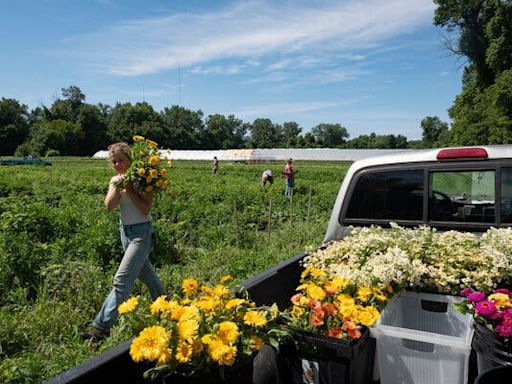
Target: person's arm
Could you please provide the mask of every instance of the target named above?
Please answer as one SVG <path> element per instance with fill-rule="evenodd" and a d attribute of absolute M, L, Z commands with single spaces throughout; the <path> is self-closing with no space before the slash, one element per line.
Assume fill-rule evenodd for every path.
<path fill-rule="evenodd" d="M 106 195 L 104 201 L 105 206 L 108 211 L 110 211 L 116 207 L 119 203 L 121 195 L 121 191 L 117 188 L 116 184 L 122 180 L 122 176 L 116 175 L 111 178 L 109 182 L 109 187 Z"/>
<path fill-rule="evenodd" d="M 140 194 L 133 188 L 133 184 L 131 182 L 126 185 L 126 192 L 129 197 L 135 205 L 143 215 L 148 215 L 151 210 L 153 202 L 153 193 L 148 193 Z"/>

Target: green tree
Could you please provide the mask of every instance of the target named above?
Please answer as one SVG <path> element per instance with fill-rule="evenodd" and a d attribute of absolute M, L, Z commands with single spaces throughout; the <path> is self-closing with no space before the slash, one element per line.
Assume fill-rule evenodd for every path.
<path fill-rule="evenodd" d="M 79 146 L 83 138 L 83 132 L 80 126 L 64 120 L 57 120 L 49 121 L 45 120 L 31 128 L 29 140 L 20 146 L 17 151 L 20 154 L 32 154 L 44 157 L 49 150 L 57 151 L 60 155 L 67 156 L 76 155 L 79 151 Z"/>
<path fill-rule="evenodd" d="M 274 124 L 270 119 L 266 118 L 260 118 L 254 120 L 250 128 L 251 136 L 251 144 L 253 148 L 276 148 L 282 146 L 282 128 L 279 124 Z"/>
<path fill-rule="evenodd" d="M 204 127 L 203 118 L 203 114 L 202 110 L 194 111 L 175 105 L 169 108 L 166 106 L 160 114 L 163 126 L 163 146 L 174 149 L 201 149 L 201 140 L 203 136 Z"/>
<path fill-rule="evenodd" d="M 282 131 L 283 141 L 286 147 L 294 147 L 299 146 L 299 139 L 302 129 L 297 122 L 285 122 L 282 127 Z"/>
<path fill-rule="evenodd" d="M 323 123 L 316 126 L 312 129 L 312 133 L 314 136 L 316 141 L 320 146 L 328 148 L 333 148 L 342 146 L 346 141 L 349 136 L 347 129 L 339 124 L 327 124 Z"/>
<path fill-rule="evenodd" d="M 239 148 L 243 146 L 244 136 L 246 132 L 246 128 L 241 120 L 236 118 L 234 115 L 225 116 L 220 114 L 214 114 L 207 117 L 205 124 L 205 129 L 201 140 L 203 149 L 222 149 Z"/>
<path fill-rule="evenodd" d="M 0 101 L 0 155 L 12 155 L 19 144 L 20 145 L 25 140 L 28 134 L 28 124 L 29 116 L 27 106 L 19 103 L 17 100 L 13 99 L 2 98 Z"/>
<path fill-rule="evenodd" d="M 159 113 L 155 112 L 152 106 L 145 102 L 133 104 L 129 103 L 117 103 L 113 108 L 108 120 L 107 135 L 111 142 L 120 142 L 122 141 L 130 143 L 134 135 L 138 134 L 149 138 L 159 143 L 159 145 L 164 146 L 163 141 L 164 138 L 161 118 Z"/>
<path fill-rule="evenodd" d="M 420 124 L 422 129 L 422 137 L 425 147 L 432 147 L 439 146 L 439 143 L 444 136 L 446 131 L 448 131 L 449 127 L 448 123 L 442 121 L 439 117 L 435 116 L 427 116 L 422 120 Z"/>

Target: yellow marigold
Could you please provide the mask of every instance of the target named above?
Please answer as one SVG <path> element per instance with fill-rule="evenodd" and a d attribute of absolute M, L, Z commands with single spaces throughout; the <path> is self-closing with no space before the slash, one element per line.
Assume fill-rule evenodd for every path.
<path fill-rule="evenodd" d="M 337 292 L 346 287 L 350 284 L 348 279 L 343 279 L 338 276 L 336 276 L 331 280 L 327 281 L 324 283 L 324 287 L 329 290 L 334 290 L 332 291 Z"/>
<path fill-rule="evenodd" d="M 488 296 L 488 299 L 493 301 L 495 304 L 497 309 L 500 310 L 503 308 L 511 308 L 512 306 L 510 302 L 510 298 L 507 294 L 501 293 L 495 293 Z"/>
<path fill-rule="evenodd" d="M 170 303 L 166 300 L 166 297 L 167 296 L 163 295 L 159 297 L 151 304 L 150 308 L 150 312 L 153 314 L 160 312 L 170 311 L 172 307 L 171 307 Z"/>
<path fill-rule="evenodd" d="M 197 307 L 201 308 L 206 314 L 209 314 L 213 312 L 220 304 L 219 300 L 216 299 L 211 297 L 204 297 L 199 300 L 195 303 Z"/>
<path fill-rule="evenodd" d="M 199 321 L 200 319 L 200 313 L 198 307 L 195 305 L 191 304 L 191 305 L 182 306 L 182 308 L 179 315 L 179 321 L 186 320 L 194 320 Z"/>
<path fill-rule="evenodd" d="M 325 298 L 326 294 L 322 288 L 314 284 L 310 284 L 306 289 L 306 293 L 309 298 L 315 299 L 319 301 L 321 301 Z"/>
<path fill-rule="evenodd" d="M 270 309 L 271 311 L 271 316 L 270 320 L 272 320 L 276 319 L 279 314 L 279 309 L 277 305 L 277 304 L 274 303 L 271 307 Z"/>
<path fill-rule="evenodd" d="M 199 286 L 199 285 L 198 281 L 192 278 L 188 278 L 184 280 L 183 281 L 182 286 L 182 290 L 185 295 L 189 297 L 197 293 Z"/>
<path fill-rule="evenodd" d="M 229 288 L 228 288 L 223 285 L 219 284 L 215 286 L 214 290 L 214 294 L 218 297 L 222 298 L 223 297 L 229 296 L 230 292 Z"/>
<path fill-rule="evenodd" d="M 251 348 L 254 350 L 260 350 L 264 345 L 265 344 L 262 338 L 258 336 L 254 335 L 253 335 L 250 337 L 251 341 Z"/>
<path fill-rule="evenodd" d="M 146 178 L 146 183 L 149 184 L 152 182 L 153 178 L 152 179 L 151 175 L 148 175 Z"/>
<path fill-rule="evenodd" d="M 365 302 L 366 302 L 371 298 L 372 294 L 372 289 L 368 287 L 359 287 L 357 291 L 357 297 L 360 301 Z"/>
<path fill-rule="evenodd" d="M 379 311 L 375 308 L 371 306 L 364 307 L 360 306 L 359 305 L 357 312 L 357 322 L 368 327 L 371 327 L 378 319 L 380 315 Z"/>
<path fill-rule="evenodd" d="M 304 310 L 302 307 L 295 305 L 294 305 L 292 309 L 291 315 L 294 320 L 296 320 L 300 319 L 303 315 L 304 314 Z"/>
<path fill-rule="evenodd" d="M 221 277 L 220 281 L 223 285 L 224 284 L 228 282 L 233 280 L 233 277 L 230 275 L 225 275 Z"/>
<path fill-rule="evenodd" d="M 155 165 L 159 165 L 161 160 L 159 159 L 161 158 L 157 155 L 151 155 L 149 159 L 149 164 L 155 166 Z"/>
<path fill-rule="evenodd" d="M 181 317 L 184 310 L 184 307 L 178 303 L 179 302 L 173 300 L 173 301 L 170 302 L 170 307 L 171 313 L 170 317 L 172 320 L 179 321 Z"/>
<path fill-rule="evenodd" d="M 301 274 L 301 278 L 304 279 L 310 274 L 312 268 L 313 268 L 312 264 L 309 264 L 304 270 Z"/>
<path fill-rule="evenodd" d="M 155 169 L 150 169 L 149 174 L 149 176 L 153 179 L 157 178 L 158 176 L 158 171 Z"/>
<path fill-rule="evenodd" d="M 266 325 L 267 324 L 267 320 L 264 314 L 260 311 L 248 311 L 244 316 L 244 323 L 250 326 L 257 327 L 261 327 Z"/>
<path fill-rule="evenodd" d="M 153 190 L 153 186 L 149 185 L 147 187 L 146 185 L 145 192 L 147 193 L 151 193 Z"/>
<path fill-rule="evenodd" d="M 119 305 L 118 308 L 118 312 L 120 315 L 124 314 L 129 313 L 135 310 L 138 305 L 138 296 L 136 297 L 132 297 L 128 299 L 124 302 Z"/>
<path fill-rule="evenodd" d="M 167 169 L 166 168 L 162 168 L 160 171 L 160 175 L 163 177 L 165 177 L 167 173 Z"/>
<path fill-rule="evenodd" d="M 147 140 L 148 142 L 149 147 L 153 149 L 157 149 L 158 145 L 157 143 L 151 140 Z"/>
<path fill-rule="evenodd" d="M 195 320 L 183 320 L 178 322 L 177 326 L 179 338 L 183 341 L 192 342 L 195 337 L 197 336 L 197 332 L 199 328 L 199 323 Z"/>
<path fill-rule="evenodd" d="M 168 348 L 164 350 L 163 350 L 158 360 L 157 361 L 157 365 L 164 365 L 169 363 L 172 359 L 172 349 Z"/>
<path fill-rule="evenodd" d="M 134 135 L 133 137 L 133 141 L 136 142 L 140 142 L 145 140 L 146 139 L 142 136 L 138 135 Z"/>
<path fill-rule="evenodd" d="M 351 306 L 355 305 L 355 301 L 353 297 L 347 294 L 341 294 L 336 296 L 336 301 L 340 307 L 347 306 Z"/>
<path fill-rule="evenodd" d="M 155 182 L 155 186 L 158 188 L 161 188 L 163 183 L 163 180 L 162 179 L 158 179 L 156 183 Z"/>
<path fill-rule="evenodd" d="M 144 176 L 146 171 L 145 168 L 141 167 L 142 168 L 138 168 L 137 172 L 139 176 Z"/>
<path fill-rule="evenodd" d="M 193 353 L 193 349 L 192 345 L 186 342 L 180 342 L 176 348 L 176 352 L 175 354 L 176 360 L 180 363 L 185 363 L 189 362 L 191 358 Z"/>
<path fill-rule="evenodd" d="M 311 271 L 311 275 L 316 278 L 326 276 L 326 273 L 322 270 L 318 268 L 314 267 L 312 267 Z"/>
<path fill-rule="evenodd" d="M 225 343 L 228 344 L 236 342 L 239 336 L 239 332 L 237 324 L 233 322 L 229 321 L 225 321 L 219 324 L 217 333 L 217 337 Z"/>
<path fill-rule="evenodd" d="M 209 355 L 213 361 L 217 362 L 220 365 L 224 365 L 231 366 L 234 362 L 236 357 L 237 349 L 235 346 L 230 346 L 225 344 L 219 340 L 215 340 L 208 344 L 208 349 Z"/>
<path fill-rule="evenodd" d="M 164 189 L 168 186 L 169 182 L 166 178 L 165 180 L 163 180 L 161 188 Z"/>
<path fill-rule="evenodd" d="M 225 306 L 228 310 L 235 308 L 240 305 L 244 303 L 245 301 L 244 299 L 234 298 L 236 299 L 231 299 L 228 301 L 227 302 Z"/>
<path fill-rule="evenodd" d="M 167 353 L 168 345 L 170 337 L 164 327 L 158 325 L 145 328 L 140 333 L 133 341 L 130 348 L 130 355 L 135 362 L 139 362 L 146 360 L 151 362 L 156 361 L 160 358 L 163 353 Z"/>

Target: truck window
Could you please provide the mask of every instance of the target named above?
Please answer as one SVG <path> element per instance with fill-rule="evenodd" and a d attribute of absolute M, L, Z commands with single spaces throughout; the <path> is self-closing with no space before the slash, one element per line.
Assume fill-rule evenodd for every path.
<path fill-rule="evenodd" d="M 495 172 L 490 170 L 483 171 L 447 171 L 431 172 L 430 177 L 429 206 L 430 220 L 441 221 L 470 222 L 489 223 L 495 222 Z"/>
<path fill-rule="evenodd" d="M 423 175 L 423 170 L 405 170 L 401 171 L 392 171 L 378 172 L 363 174 L 358 178 L 356 185 L 351 196 L 349 205 L 347 209 L 346 218 L 359 219 L 411 220 L 419 221 L 422 219 Z"/>
<path fill-rule="evenodd" d="M 501 219 L 503 223 L 512 223 L 512 168 L 502 168 L 501 191 Z"/>

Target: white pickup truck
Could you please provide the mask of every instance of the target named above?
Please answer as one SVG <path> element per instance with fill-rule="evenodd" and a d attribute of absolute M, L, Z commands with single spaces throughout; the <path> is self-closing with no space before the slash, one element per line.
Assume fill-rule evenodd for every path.
<path fill-rule="evenodd" d="M 405 227 L 413 227 L 424 224 L 443 230 L 451 229 L 478 232 L 484 232 L 491 227 L 512 227 L 512 145 L 433 149 L 398 152 L 393 154 L 359 160 L 353 163 L 346 175 L 339 191 L 326 232 L 324 243 L 334 240 L 340 240 L 350 232 L 350 226 L 366 226 L 375 224 L 387 227 L 393 222 Z M 68 371 L 48 382 L 52 384 L 76 383 L 143 383 L 142 370 L 133 363 L 128 354 L 129 342 L 125 342 L 112 350 Z M 301 253 L 243 282 L 251 297 L 257 304 L 278 304 L 279 308 L 286 308 L 298 285 L 302 268 L 301 261 L 307 253 Z M 372 371 L 372 364 L 361 365 L 346 363 L 329 369 L 333 376 L 326 381 L 354 384 L 372 382 Z M 257 383 L 277 383 L 273 375 L 263 374 Z M 373 358 L 374 349 L 368 348 L 362 351 L 366 359 Z"/>

